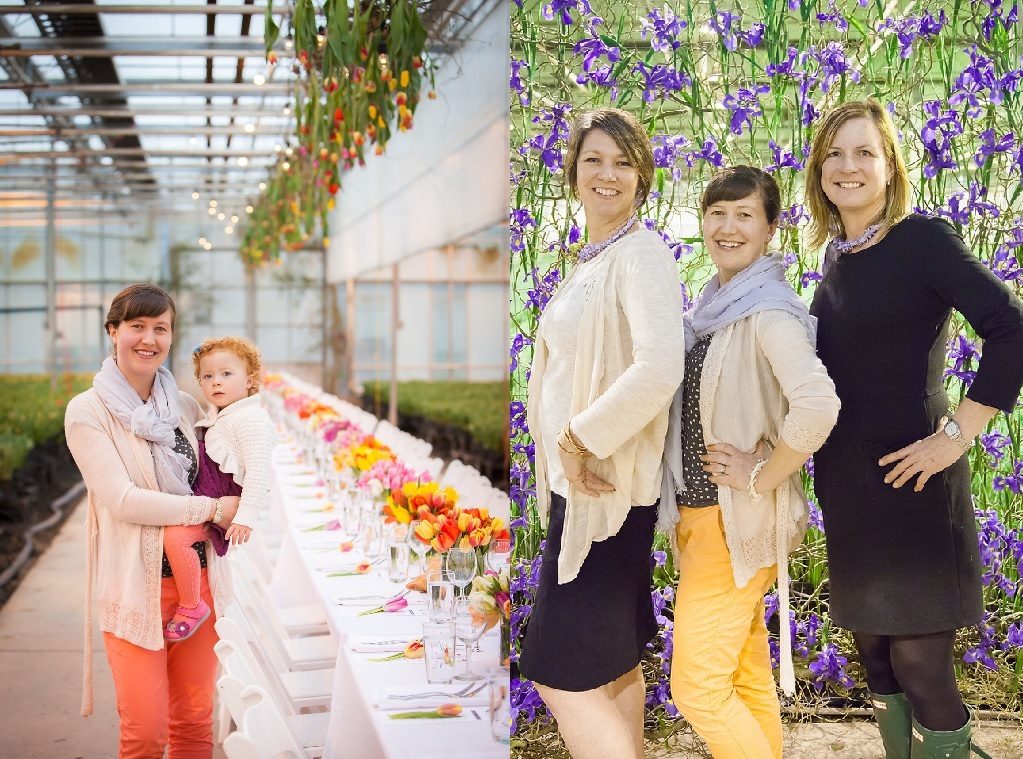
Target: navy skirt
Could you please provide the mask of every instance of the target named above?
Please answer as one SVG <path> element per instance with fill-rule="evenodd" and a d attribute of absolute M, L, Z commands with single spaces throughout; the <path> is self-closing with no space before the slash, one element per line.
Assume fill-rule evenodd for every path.
<path fill-rule="evenodd" d="M 566 504 L 564 497 L 552 493 L 547 538 L 543 553 L 538 589 L 521 643 L 519 670 L 523 677 L 543 685 L 565 691 L 586 691 L 605 685 L 632 671 L 639 664 L 647 645 L 659 632 L 652 601 L 652 549 L 658 506 L 633 507 L 619 532 L 607 540 L 593 543 L 577 577 L 564 585 L 557 584 L 557 566 L 561 548 Z"/>

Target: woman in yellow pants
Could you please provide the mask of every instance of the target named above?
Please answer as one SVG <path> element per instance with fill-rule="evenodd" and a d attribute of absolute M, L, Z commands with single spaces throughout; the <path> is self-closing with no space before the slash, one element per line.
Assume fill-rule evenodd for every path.
<path fill-rule="evenodd" d="M 786 280 L 781 255 L 766 255 L 780 213 L 780 193 L 774 178 L 759 169 L 737 165 L 713 177 L 702 198 L 704 244 L 718 270 L 686 318 L 686 365 L 684 382 L 675 396 L 666 446 L 665 482 L 660 505 L 660 525 L 676 538 L 680 576 L 675 608 L 671 690 L 676 706 L 708 745 L 715 759 L 780 759 L 782 751 L 781 719 L 763 615 L 763 595 L 778 577 L 782 614 L 782 687 L 794 690 L 788 633 L 786 556 L 801 541 L 806 522 L 806 503 L 797 472 L 810 455 L 823 444 L 836 420 L 839 408 L 834 386 L 814 351 L 815 325 L 806 308 Z"/>

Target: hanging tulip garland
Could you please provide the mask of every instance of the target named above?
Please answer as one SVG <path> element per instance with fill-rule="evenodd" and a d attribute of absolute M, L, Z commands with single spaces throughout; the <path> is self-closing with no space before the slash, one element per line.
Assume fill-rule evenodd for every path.
<path fill-rule="evenodd" d="M 337 0 L 316 3 L 311 0 L 298 0 L 278 7 L 277 14 L 289 17 L 278 23 L 272 1 L 267 2 L 264 33 L 268 66 L 279 65 L 283 54 L 279 41 L 283 24 L 288 26 L 293 70 L 297 76 L 293 111 L 295 119 L 294 145 L 280 159 L 263 195 L 253 205 L 240 249 L 247 266 L 278 260 L 281 249 L 298 250 L 320 231 L 326 240 L 328 232 L 328 212 L 334 208 L 334 197 L 340 189 L 342 172 L 364 165 L 367 150 L 382 156 L 392 135 L 412 129 L 425 79 L 432 88 L 434 68 L 426 52 L 427 33 L 417 0 L 371 0 L 350 4 Z M 431 99 L 436 96 L 431 88 L 426 95 Z"/>

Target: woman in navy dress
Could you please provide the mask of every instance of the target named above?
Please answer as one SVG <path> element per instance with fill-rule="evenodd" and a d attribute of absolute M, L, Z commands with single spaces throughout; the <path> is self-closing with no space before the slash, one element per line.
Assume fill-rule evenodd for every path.
<path fill-rule="evenodd" d="M 972 728 L 954 679 L 953 646 L 957 628 L 975 625 L 982 619 L 981 570 L 966 451 L 998 411 L 1012 412 L 1023 380 L 1023 304 L 968 249 L 959 234 L 943 219 L 906 213 L 910 187 L 889 114 L 874 100 L 840 104 L 821 120 L 808 161 L 807 202 L 812 214 L 814 243 L 820 245 L 833 235 L 810 312 L 818 318 L 818 353 L 835 383 L 842 406 L 837 425 L 815 458 L 815 488 L 823 510 L 829 559 L 830 614 L 835 623 L 853 632 L 888 759 L 970 756 Z M 976 376 L 959 407 L 952 412 L 942 379 L 952 310 L 961 313 L 985 343 Z"/>

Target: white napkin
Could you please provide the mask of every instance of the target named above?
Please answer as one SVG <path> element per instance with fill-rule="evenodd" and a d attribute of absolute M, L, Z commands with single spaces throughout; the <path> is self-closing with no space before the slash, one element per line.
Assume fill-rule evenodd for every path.
<path fill-rule="evenodd" d="M 378 635 L 353 635 L 348 638 L 348 646 L 353 652 L 378 654 L 403 652 L 408 644 L 414 637 L 403 638 L 399 635 L 382 636 Z"/>
<path fill-rule="evenodd" d="M 479 693 L 469 697 L 456 697 L 455 693 L 465 688 L 468 683 L 456 681 L 450 684 L 434 684 L 424 683 L 376 687 L 372 693 L 371 702 L 375 708 L 386 711 L 401 711 L 432 710 L 449 703 L 456 703 L 464 707 L 489 706 L 489 693 L 485 681 L 476 681 L 476 686 L 483 686 Z M 443 692 L 450 695 L 438 696 L 424 696 L 416 699 L 396 700 L 390 696 L 398 695 Z"/>

